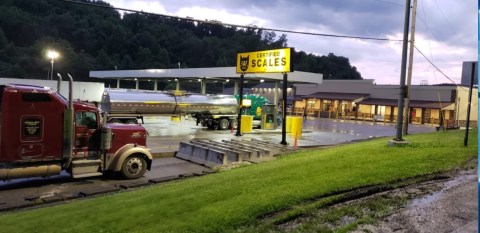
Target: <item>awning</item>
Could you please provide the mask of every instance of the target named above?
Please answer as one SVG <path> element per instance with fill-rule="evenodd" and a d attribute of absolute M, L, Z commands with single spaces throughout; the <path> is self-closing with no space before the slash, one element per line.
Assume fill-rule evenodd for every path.
<path fill-rule="evenodd" d="M 454 103 L 452 102 L 427 101 L 411 100 L 409 105 L 413 108 L 423 108 L 436 109 L 449 110 L 453 110 L 454 108 Z M 356 104 L 367 105 L 371 105 L 390 106 L 398 106 L 398 100 L 396 99 L 384 99 L 374 98 L 370 98 L 359 102 Z"/>
<path fill-rule="evenodd" d="M 317 92 L 312 94 L 303 96 L 303 98 L 313 98 L 320 99 L 339 100 L 344 100 L 351 101 L 368 96 L 370 94 L 364 93 L 337 93 L 321 92 Z"/>
<path fill-rule="evenodd" d="M 397 106 L 398 104 L 398 100 L 392 99 L 385 99 L 371 98 L 367 98 L 369 99 L 365 99 L 357 103 L 357 104 L 368 105 L 372 105 L 389 106 Z"/>
<path fill-rule="evenodd" d="M 447 102 L 429 101 L 417 101 L 413 100 L 410 102 L 410 106 L 412 107 L 419 108 L 426 108 L 437 109 L 448 110 L 446 108 L 452 105 L 454 105 L 455 104 L 451 102 Z"/>
<path fill-rule="evenodd" d="M 236 67 L 211 67 L 209 68 L 189 68 L 167 69 L 156 69 L 134 70 L 114 70 L 94 71 L 90 71 L 88 75 L 92 78 L 107 79 L 119 79 L 132 80 L 137 77 L 139 80 L 176 78 L 181 79 L 196 79 L 201 78 L 217 80 L 218 79 L 222 80 L 227 79 L 239 79 L 240 75 L 236 73 Z M 288 83 L 306 83 L 321 84 L 323 80 L 323 75 L 324 74 L 298 71 L 288 73 Z M 283 81 L 283 74 L 279 73 L 259 73 L 257 74 L 245 74 L 245 80 L 259 80 L 263 79 L 266 81 Z"/>

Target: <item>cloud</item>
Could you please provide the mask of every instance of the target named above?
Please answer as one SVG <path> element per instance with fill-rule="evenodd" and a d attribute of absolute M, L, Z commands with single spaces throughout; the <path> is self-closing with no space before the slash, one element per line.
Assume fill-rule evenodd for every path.
<path fill-rule="evenodd" d="M 203 20 L 207 19 L 210 20 L 217 20 L 221 21 L 225 23 L 241 25 L 264 25 L 266 20 L 256 17 L 246 15 L 238 14 L 234 14 L 230 13 L 225 10 L 221 9 L 220 10 L 203 7 L 193 6 L 195 7 L 191 7 L 181 8 L 178 12 L 177 10 L 177 15 L 181 17 L 192 17 L 196 19 Z M 227 19 L 229 21 L 223 21 Z"/>
<path fill-rule="evenodd" d="M 218 20 L 227 23 L 245 25 L 253 24 L 263 27 L 321 33 L 396 39 L 403 39 L 405 1 L 391 0 L 299 0 L 295 1 L 283 0 L 260 1 L 256 0 L 186 0 L 182 1 L 172 0 L 157 1 L 139 0 L 106 0 L 115 6 L 179 16 L 189 16 L 198 19 Z M 460 82 L 462 61 L 478 60 L 478 9 L 476 0 L 453 1 L 449 0 L 418 0 L 418 6 L 416 28 L 416 46 L 443 71 L 458 83 Z M 401 54 L 402 42 L 368 41 L 293 34 L 288 34 L 288 45 L 309 53 L 324 55 L 331 53 L 349 58 L 352 65 L 356 66 L 364 78 L 375 79 L 377 83 L 398 84 L 400 77 Z M 430 84 L 451 82 L 438 72 L 416 51 L 414 57 L 413 84 L 419 84 L 421 80 L 427 80 Z"/>
<path fill-rule="evenodd" d="M 110 1 L 105 1 L 108 2 L 113 6 L 128 9 L 137 10 L 147 12 L 164 14 L 167 13 L 163 5 L 156 1 L 142 0 L 138 0 L 130 1 L 126 0 Z"/>

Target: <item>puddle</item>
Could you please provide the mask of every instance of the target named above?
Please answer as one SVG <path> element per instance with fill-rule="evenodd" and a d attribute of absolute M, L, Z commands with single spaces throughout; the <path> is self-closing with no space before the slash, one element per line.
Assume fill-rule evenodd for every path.
<path fill-rule="evenodd" d="M 475 174 L 470 174 L 466 175 L 463 175 L 455 178 L 446 182 L 442 185 L 443 187 L 439 190 L 425 196 L 413 200 L 409 207 L 418 208 L 423 208 L 428 206 L 432 203 L 440 199 L 446 190 L 448 190 L 460 185 L 468 182 L 477 179 L 477 175 Z"/>

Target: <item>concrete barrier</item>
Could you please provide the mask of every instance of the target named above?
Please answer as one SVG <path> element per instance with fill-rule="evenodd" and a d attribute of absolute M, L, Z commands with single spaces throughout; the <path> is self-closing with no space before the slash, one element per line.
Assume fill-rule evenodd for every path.
<path fill-rule="evenodd" d="M 272 147 L 280 150 L 283 152 L 292 152 L 298 150 L 292 147 L 286 146 L 288 145 L 283 145 L 279 143 L 275 143 L 264 141 L 263 141 L 256 139 L 252 138 L 251 141 L 259 145 L 268 147 Z"/>
<path fill-rule="evenodd" d="M 253 158 L 258 157 L 260 156 L 258 151 L 250 148 L 241 147 L 234 144 L 224 142 L 210 141 L 208 143 L 215 146 L 221 146 L 221 147 L 236 151 L 240 152 L 240 155 L 243 161 L 247 161 L 252 159 L 253 156 Z"/>
<path fill-rule="evenodd" d="M 237 140 L 239 141 L 233 140 L 234 141 L 235 141 L 249 147 L 253 147 L 262 148 L 262 149 L 267 151 L 268 152 L 264 155 L 267 156 L 274 156 L 282 153 L 282 150 L 279 148 L 271 146 L 267 144 L 259 144 L 256 142 L 248 140 Z"/>
<path fill-rule="evenodd" d="M 212 168 L 216 166 L 226 165 L 235 162 L 249 161 L 254 162 L 259 161 L 271 156 L 293 151 L 296 150 L 286 146 L 258 140 L 223 140 L 220 142 L 208 140 L 193 140 L 188 143 L 186 142 L 180 142 L 179 149 L 175 156 L 176 157 Z"/>
<path fill-rule="evenodd" d="M 206 148 L 201 146 L 183 142 L 180 142 L 179 150 L 176 154 L 175 157 L 179 158 L 199 164 L 212 168 L 218 166 L 227 164 L 227 158 L 224 153 L 211 149 Z"/>
<path fill-rule="evenodd" d="M 248 148 L 257 151 L 257 156 L 252 159 L 263 157 L 266 156 L 272 156 L 271 151 L 267 149 L 259 147 L 255 145 L 250 144 L 245 141 L 239 140 L 222 140 L 222 142 L 228 143 L 232 145 L 235 145 L 242 148 Z"/>
<path fill-rule="evenodd" d="M 232 150 L 228 148 L 226 148 L 220 145 L 217 145 L 211 144 L 207 141 L 191 141 L 190 143 L 195 145 L 199 145 L 207 148 L 216 150 L 224 153 L 224 154 L 227 158 L 225 159 L 227 159 L 226 163 L 239 162 L 241 162 L 243 159 L 243 154 L 240 153 L 242 152 Z"/>

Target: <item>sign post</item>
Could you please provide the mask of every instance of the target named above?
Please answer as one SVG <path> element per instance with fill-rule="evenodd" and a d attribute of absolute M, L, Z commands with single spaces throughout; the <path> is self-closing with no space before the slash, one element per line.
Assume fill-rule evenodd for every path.
<path fill-rule="evenodd" d="M 244 74 L 242 73 L 240 77 L 240 83 L 239 100 L 238 112 L 237 123 L 237 129 L 236 136 L 242 136 L 241 131 L 241 118 L 243 106 L 243 94 L 244 78 Z"/>
<path fill-rule="evenodd" d="M 287 80 L 287 73 L 284 73 L 283 76 L 283 87 L 282 110 L 282 139 L 280 143 L 280 144 L 284 145 L 288 145 L 288 143 L 286 141 L 286 114 L 287 96 L 287 87 L 288 89 Z"/>
<path fill-rule="evenodd" d="M 280 144 L 287 145 L 286 138 L 286 115 L 287 93 L 287 72 L 293 72 L 291 58 L 292 48 L 284 48 L 280 49 L 270 50 L 242 53 L 238 53 L 237 58 L 236 73 L 241 74 L 240 79 L 240 83 L 239 90 L 240 88 L 239 104 L 238 123 L 236 136 L 241 136 L 240 127 L 243 96 L 244 74 L 251 73 L 283 73 L 283 90 L 282 113 L 282 140 Z"/>

